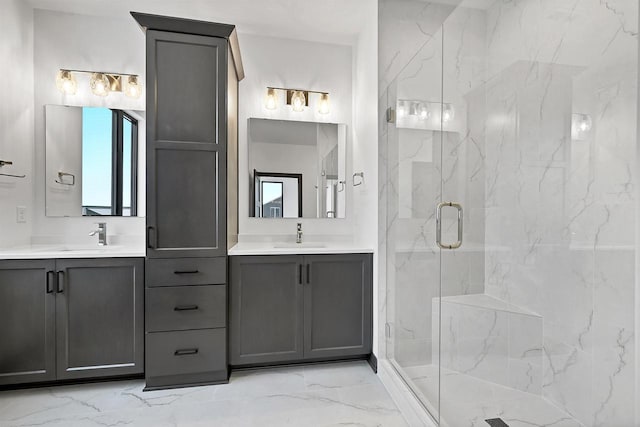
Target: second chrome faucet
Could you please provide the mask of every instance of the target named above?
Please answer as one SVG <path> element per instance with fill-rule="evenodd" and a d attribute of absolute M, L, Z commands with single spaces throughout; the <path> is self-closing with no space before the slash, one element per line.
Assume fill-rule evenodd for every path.
<path fill-rule="evenodd" d="M 297 244 L 301 244 L 302 242 L 303 236 L 302 227 L 302 223 L 297 223 L 297 227 L 296 242 Z"/>
<path fill-rule="evenodd" d="M 89 233 L 90 236 L 98 235 L 98 245 L 101 246 L 106 246 L 107 244 L 107 228 L 106 223 L 102 222 L 101 223 L 97 223 L 98 229 L 94 230 Z"/>

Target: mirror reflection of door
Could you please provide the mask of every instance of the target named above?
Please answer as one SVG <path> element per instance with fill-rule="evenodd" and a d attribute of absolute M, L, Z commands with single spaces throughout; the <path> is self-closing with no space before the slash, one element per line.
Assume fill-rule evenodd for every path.
<path fill-rule="evenodd" d="M 253 187 L 255 217 L 266 218 L 297 218 L 302 217 L 302 174 L 271 173 L 254 171 L 254 189 Z"/>

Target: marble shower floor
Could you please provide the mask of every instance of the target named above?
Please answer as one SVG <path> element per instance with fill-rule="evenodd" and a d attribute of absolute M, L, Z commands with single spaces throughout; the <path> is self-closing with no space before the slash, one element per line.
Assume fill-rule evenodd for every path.
<path fill-rule="evenodd" d="M 232 373 L 230 384 L 149 392 L 142 392 L 143 380 L 122 381 L 0 392 L 0 426 L 52 426 L 62 427 L 91 426 L 235 426 L 375 426 L 405 427 L 406 423 L 380 381 L 365 362 L 342 363 L 269 369 Z"/>
<path fill-rule="evenodd" d="M 443 421 L 450 427 L 489 427 L 485 420 L 491 418 L 501 418 L 511 427 L 534 427 L 538 426 L 569 427 L 582 427 L 583 425 L 544 398 L 470 376 L 454 371 L 443 369 L 441 389 L 442 396 L 441 409 Z M 438 368 L 434 365 L 424 365 L 404 368 L 405 373 L 413 382 L 426 399 L 433 404 L 437 404 L 438 388 Z"/>

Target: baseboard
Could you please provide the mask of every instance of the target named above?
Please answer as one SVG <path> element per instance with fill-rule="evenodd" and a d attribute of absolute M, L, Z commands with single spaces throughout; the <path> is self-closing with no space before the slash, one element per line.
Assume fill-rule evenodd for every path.
<path fill-rule="evenodd" d="M 388 360 L 382 358 L 378 363 L 379 370 L 378 375 L 381 381 L 387 390 L 409 426 L 414 427 L 437 427 L 437 423 L 433 420 L 416 396 L 402 379 Z"/>
<path fill-rule="evenodd" d="M 371 353 L 367 359 L 368 364 L 369 364 L 373 371 L 377 374 L 378 372 L 378 364 L 377 357 L 374 355 L 376 354 Z"/>

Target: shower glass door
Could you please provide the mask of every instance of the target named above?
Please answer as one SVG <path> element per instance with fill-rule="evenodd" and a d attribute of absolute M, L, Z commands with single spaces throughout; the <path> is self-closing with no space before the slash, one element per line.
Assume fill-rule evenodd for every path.
<path fill-rule="evenodd" d="M 419 28 L 429 35 L 383 92 L 381 107 L 390 109 L 381 136 L 382 194 L 387 297 L 387 357 L 437 423 L 450 426 L 527 425 L 580 426 L 638 426 L 639 357 L 637 349 L 640 299 L 636 276 L 638 141 L 638 0 L 534 0 L 500 1 L 463 0 L 432 3 Z"/>

